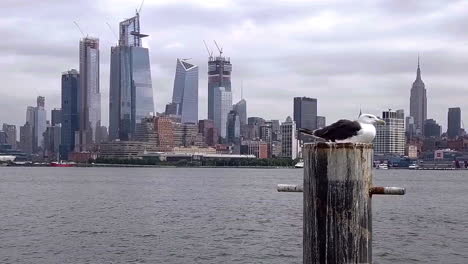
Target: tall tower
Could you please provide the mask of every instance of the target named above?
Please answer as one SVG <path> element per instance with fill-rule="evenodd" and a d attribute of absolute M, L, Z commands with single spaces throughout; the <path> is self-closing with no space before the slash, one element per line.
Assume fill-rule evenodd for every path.
<path fill-rule="evenodd" d="M 296 136 L 296 129 L 297 129 L 295 121 L 294 121 L 288 116 L 285 121 L 280 126 L 282 142 L 281 152 L 281 156 L 284 157 L 288 157 L 292 159 L 296 159 L 298 150 L 298 144 Z"/>
<path fill-rule="evenodd" d="M 385 125 L 376 125 L 376 136 L 374 140 L 374 148 L 375 153 L 380 154 L 391 154 L 404 155 L 405 149 L 405 124 L 404 111 L 402 110 L 393 111 L 389 110 L 382 113 L 382 118 L 385 122 Z"/>
<path fill-rule="evenodd" d="M 460 134 L 461 126 L 461 108 L 459 107 L 455 107 L 453 108 L 449 108 L 448 111 L 448 118 L 447 135 L 449 139 L 453 139 L 457 138 Z"/>
<path fill-rule="evenodd" d="M 109 139 L 112 140 L 118 139 L 123 140 L 130 140 L 135 131 L 136 123 L 140 123 L 142 118 L 146 117 L 154 113 L 154 106 L 149 54 L 148 48 L 143 48 L 141 39 L 148 36 L 140 32 L 139 12 L 135 16 L 119 23 L 119 45 L 111 48 L 110 83 L 109 122 Z"/>
<path fill-rule="evenodd" d="M 172 102 L 176 107 L 176 115 L 180 115 L 182 123 L 198 123 L 198 66 L 189 63 L 183 59 L 177 59 L 176 70 L 174 82 L 174 86 Z"/>
<path fill-rule="evenodd" d="M 35 143 L 34 148 L 43 148 L 44 146 L 44 137 L 43 135 L 46 130 L 47 126 L 47 117 L 45 107 L 45 97 L 41 96 L 37 96 L 37 106 L 35 107 L 34 120 L 34 135 Z"/>
<path fill-rule="evenodd" d="M 417 135 L 424 135 L 424 122 L 427 118 L 427 101 L 425 85 L 421 78 L 421 72 L 420 68 L 419 57 L 418 58 L 418 63 L 416 80 L 414 81 L 411 89 L 410 104 L 410 116 L 414 117 L 414 122 Z"/>
<path fill-rule="evenodd" d="M 221 138 L 226 139 L 227 137 L 227 120 L 229 112 L 232 110 L 232 93 L 224 87 L 217 87 L 214 91 L 214 124 L 218 131 Z"/>
<path fill-rule="evenodd" d="M 215 119 L 215 90 L 220 87 L 224 87 L 224 92 L 231 92 L 231 77 L 232 65 L 230 62 L 230 58 L 222 56 L 222 49 L 219 49 L 220 55 L 216 57 L 209 56 L 208 67 L 208 119 L 213 120 Z"/>
<path fill-rule="evenodd" d="M 80 60 L 79 64 L 80 70 L 80 90 L 78 111 L 79 113 L 79 130 L 77 134 L 76 151 L 87 151 L 91 150 L 93 144 L 96 143 L 96 135 L 101 125 L 101 98 L 99 82 L 99 38 L 84 37 L 80 42 Z"/>
<path fill-rule="evenodd" d="M 234 110 L 238 113 L 241 126 L 246 125 L 247 123 L 247 103 L 245 99 L 241 99 L 240 101 L 233 105 L 233 110 Z"/>
<path fill-rule="evenodd" d="M 317 99 L 313 98 L 303 97 L 294 97 L 294 120 L 296 124 L 297 128 L 307 128 L 305 129 L 313 130 L 317 128 Z"/>
<path fill-rule="evenodd" d="M 59 148 L 60 155 L 60 159 L 64 160 L 68 160 L 68 154 L 74 150 L 75 144 L 75 134 L 79 129 L 79 108 L 80 84 L 79 86 L 80 76 L 77 70 L 73 69 L 62 73 L 61 88 L 61 121 L 62 125 L 61 130 L 61 140 Z"/>

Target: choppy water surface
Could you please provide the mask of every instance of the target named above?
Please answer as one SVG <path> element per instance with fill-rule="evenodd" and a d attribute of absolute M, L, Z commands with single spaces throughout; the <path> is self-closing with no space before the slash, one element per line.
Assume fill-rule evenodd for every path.
<path fill-rule="evenodd" d="M 79 168 L 0 168 L 0 263 L 256 263 L 302 263 L 302 193 L 276 193 L 276 183 L 302 183 L 302 171 L 291 169 L 241 169 Z M 375 185 L 407 187 L 406 196 L 377 196 L 373 198 L 374 263 L 468 263 L 468 173 L 457 171 L 421 171 L 390 170 L 375 172 Z"/>

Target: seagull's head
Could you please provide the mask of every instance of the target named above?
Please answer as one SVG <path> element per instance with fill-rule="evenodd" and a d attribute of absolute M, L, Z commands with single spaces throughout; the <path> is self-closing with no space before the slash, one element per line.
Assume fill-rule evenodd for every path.
<path fill-rule="evenodd" d="M 366 124 L 385 124 L 385 121 L 379 118 L 374 115 L 370 114 L 363 114 L 358 118 L 358 122 Z"/>

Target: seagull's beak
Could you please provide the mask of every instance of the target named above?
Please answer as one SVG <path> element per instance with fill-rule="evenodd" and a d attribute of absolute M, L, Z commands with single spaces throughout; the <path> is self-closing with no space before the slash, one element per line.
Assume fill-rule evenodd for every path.
<path fill-rule="evenodd" d="M 385 124 L 387 123 L 385 121 L 381 119 L 377 119 L 376 124 L 386 125 Z"/>

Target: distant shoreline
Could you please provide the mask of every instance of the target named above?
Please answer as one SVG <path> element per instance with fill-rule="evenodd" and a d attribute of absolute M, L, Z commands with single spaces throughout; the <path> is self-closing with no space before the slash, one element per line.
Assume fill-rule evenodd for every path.
<path fill-rule="evenodd" d="M 292 166 L 186 166 L 164 165 L 148 165 L 126 164 L 77 164 L 71 167 L 66 168 L 77 168 L 75 167 L 84 168 L 90 167 L 103 168 L 235 168 L 258 169 L 299 169 Z M 20 165 L 10 164 L 3 167 L 52 167 L 47 164 L 36 164 Z"/>
<path fill-rule="evenodd" d="M 131 164 L 81 164 L 79 163 L 67 168 L 77 168 L 75 167 L 84 168 L 92 167 L 99 168 L 220 168 L 243 169 L 295 169 L 299 170 L 303 168 L 296 168 L 293 166 L 203 166 L 199 165 L 193 166 L 187 166 L 165 165 L 153 165 Z M 399 170 L 422 171 L 464 171 L 468 170 L 468 168 L 426 168 L 410 169 L 402 167 L 393 167 L 382 171 L 393 170 Z M 1 164 L 0 167 L 39 167 L 52 167 L 48 164 Z M 374 168 L 372 169 L 379 170 L 383 170 Z"/>

